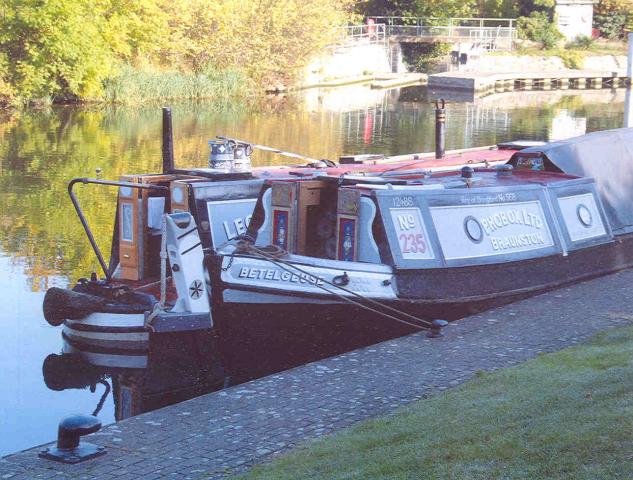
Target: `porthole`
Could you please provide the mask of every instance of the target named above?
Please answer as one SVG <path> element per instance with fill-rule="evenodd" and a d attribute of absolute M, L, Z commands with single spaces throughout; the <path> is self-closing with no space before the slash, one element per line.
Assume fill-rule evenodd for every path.
<path fill-rule="evenodd" d="M 464 225 L 464 230 L 468 238 L 474 243 L 481 243 L 483 240 L 484 232 L 482 227 L 479 221 L 475 217 L 471 216 L 467 216 L 464 220 L 463 227 Z"/>
<path fill-rule="evenodd" d="M 582 225 L 588 228 L 592 225 L 593 221 L 591 213 L 589 209 L 583 204 L 579 204 L 576 210 L 577 216 Z"/>

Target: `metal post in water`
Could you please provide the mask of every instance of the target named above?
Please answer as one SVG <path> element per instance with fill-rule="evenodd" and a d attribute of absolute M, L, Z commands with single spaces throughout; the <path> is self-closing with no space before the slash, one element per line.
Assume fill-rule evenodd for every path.
<path fill-rule="evenodd" d="M 624 127 L 628 128 L 633 127 L 633 103 L 631 100 L 631 85 L 633 82 L 633 33 L 628 33 L 628 43 L 627 66 L 627 88 L 625 98 Z"/>
<path fill-rule="evenodd" d="M 162 139 L 162 173 L 165 174 L 171 173 L 174 169 L 173 133 L 172 125 L 171 108 L 169 107 L 163 107 Z"/>
<path fill-rule="evenodd" d="M 436 109 L 435 110 L 435 158 L 438 159 L 444 158 L 445 154 L 445 122 L 446 118 L 445 103 L 445 99 L 441 99 L 435 102 Z"/>

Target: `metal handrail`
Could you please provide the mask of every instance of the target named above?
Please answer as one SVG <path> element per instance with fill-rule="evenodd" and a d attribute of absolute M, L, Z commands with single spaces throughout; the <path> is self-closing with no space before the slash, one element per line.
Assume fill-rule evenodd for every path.
<path fill-rule="evenodd" d="M 78 183 L 87 184 L 95 184 L 111 186 L 124 187 L 162 191 L 170 191 L 167 187 L 156 185 L 151 185 L 120 181 L 102 180 L 82 177 L 72 179 L 68 185 L 68 192 L 74 207 L 90 243 L 105 275 L 107 281 L 111 281 L 112 275 L 107 266 L 102 254 L 98 246 L 73 190 L 74 185 Z"/>

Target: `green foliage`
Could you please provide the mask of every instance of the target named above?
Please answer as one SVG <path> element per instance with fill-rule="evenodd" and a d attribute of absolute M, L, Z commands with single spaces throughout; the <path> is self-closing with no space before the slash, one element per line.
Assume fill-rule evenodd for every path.
<path fill-rule="evenodd" d="M 139 70 L 125 65 L 117 74 L 105 82 L 105 100 L 112 103 L 139 104 L 151 101 L 175 99 L 186 99 L 203 98 L 229 101 L 233 101 L 240 98 L 245 99 L 250 96 L 249 81 L 242 72 L 228 69 L 222 70 L 217 70 L 210 68 L 203 72 L 195 74 L 187 74 L 176 71 L 161 71 Z"/>
<path fill-rule="evenodd" d="M 612 39 L 622 39 L 627 31 L 633 31 L 633 0 L 600 0 L 594 8 L 594 26 L 601 31 L 602 36 Z"/>
<path fill-rule="evenodd" d="M 471 17 L 477 14 L 477 0 L 417 0 L 416 5 L 416 15 L 423 17 L 437 17 L 441 18 L 454 17 Z"/>
<path fill-rule="evenodd" d="M 602 36 L 611 39 L 620 39 L 624 37 L 625 33 L 625 28 L 627 23 L 627 19 L 626 15 L 616 12 L 611 11 L 603 14 L 594 14 L 594 26 L 600 31 Z"/>
<path fill-rule="evenodd" d="M 479 0 L 478 5 L 478 14 L 484 17 L 497 18 L 516 18 L 519 13 L 519 3 L 513 0 Z"/>
<path fill-rule="evenodd" d="M 0 52 L 6 59 L 8 82 L 23 96 L 30 99 L 36 98 L 64 96 L 91 98 L 100 95 L 100 83 L 110 72 L 113 61 L 112 56 L 101 36 L 98 21 L 101 13 L 95 1 L 53 0 L 43 2 L 39 0 L 0 0 L 0 7 L 3 13 L 0 17 Z"/>
<path fill-rule="evenodd" d="M 583 51 L 562 49 L 558 51 L 558 55 L 561 59 L 565 67 L 571 69 L 582 69 L 584 65 L 584 58 L 585 56 Z"/>
<path fill-rule="evenodd" d="M 433 44 L 407 44 L 403 45 L 403 54 L 404 60 L 410 71 L 427 73 L 437 65 L 438 61 L 450 53 L 452 46 L 446 43 L 437 43 Z"/>
<path fill-rule="evenodd" d="M 167 71 L 160 80 L 153 74 L 148 79 L 153 86 L 145 89 L 157 91 L 157 84 L 200 86 L 200 95 L 205 96 L 209 93 L 208 79 L 221 83 L 215 88 L 221 90 L 233 73 L 213 77 L 208 74 L 211 68 L 217 71 L 244 72 L 248 78 L 262 85 L 278 81 L 291 81 L 312 58 L 331 42 L 337 26 L 345 25 L 350 16 L 350 0 L 216 0 L 0 0 L 0 66 L 6 67 L 0 80 L 5 81 L 25 100 L 44 98 L 53 100 L 104 99 L 104 84 L 109 85 L 108 99 L 114 90 L 122 91 L 116 79 L 129 74 L 129 66 L 138 70 L 137 80 L 148 72 Z M 169 96 L 181 96 L 182 89 Z"/>
<path fill-rule="evenodd" d="M 355 10 L 359 13 L 366 16 L 415 16 L 417 9 L 417 0 L 359 0 L 355 6 Z"/>
<path fill-rule="evenodd" d="M 553 10 L 556 4 L 556 0 L 521 0 L 518 2 L 519 8 L 519 14 L 522 16 L 530 16 L 534 12 L 546 12 L 551 17 L 553 14 Z"/>
<path fill-rule="evenodd" d="M 541 43 L 542 47 L 546 49 L 550 49 L 555 47 L 559 41 L 563 39 L 563 36 L 558 29 L 555 23 L 551 21 L 546 12 L 533 12 L 527 17 L 520 17 L 517 22 L 517 29 L 519 37 Z"/>
<path fill-rule="evenodd" d="M 571 42 L 567 43 L 566 48 L 570 49 L 583 50 L 589 50 L 594 45 L 594 41 L 590 36 L 581 35 L 577 37 Z"/>

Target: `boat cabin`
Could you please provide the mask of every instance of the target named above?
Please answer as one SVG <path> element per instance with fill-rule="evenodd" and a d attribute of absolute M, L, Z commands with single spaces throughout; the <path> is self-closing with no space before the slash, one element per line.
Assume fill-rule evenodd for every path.
<path fill-rule="evenodd" d="M 140 280 L 159 277 L 163 213 L 190 212 L 195 218 L 203 248 L 214 248 L 240 235 L 245 233 L 263 181 L 248 174 L 238 178 L 221 174 L 201 176 L 199 171 L 192 170 L 184 174 L 129 175 L 122 177 L 121 181 L 165 187 L 161 190 L 138 189 L 120 186 L 118 198 L 118 239 L 113 246 L 113 259 L 120 264 L 116 277 L 123 280 Z"/>
<path fill-rule="evenodd" d="M 473 169 L 465 166 L 461 171 L 428 175 L 403 171 L 396 175 L 322 177 L 307 181 L 272 181 L 265 184 L 256 207 L 249 232 L 258 246 L 275 245 L 293 254 L 333 260 L 387 264 L 401 271 L 491 264 L 559 254 L 566 255 L 571 251 L 588 246 L 611 241 L 613 236 L 593 180 L 563 173 L 553 164 L 534 154 L 519 158 L 514 165 L 501 165 L 494 169 Z"/>

